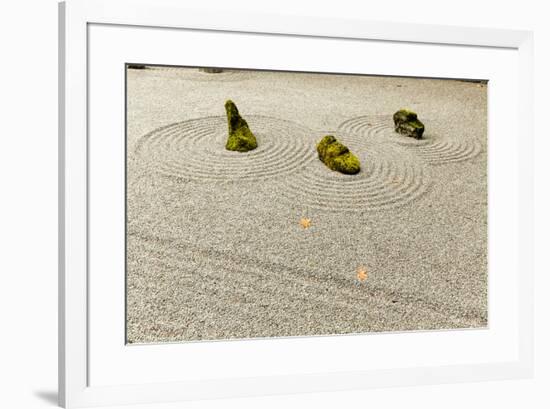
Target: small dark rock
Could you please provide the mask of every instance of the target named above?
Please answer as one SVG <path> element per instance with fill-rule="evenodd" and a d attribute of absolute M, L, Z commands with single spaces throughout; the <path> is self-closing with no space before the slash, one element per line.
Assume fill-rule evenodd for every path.
<path fill-rule="evenodd" d="M 222 73 L 223 71 L 223 69 L 215 67 L 202 67 L 204 68 L 199 68 L 199 71 L 207 73 L 215 74 L 216 73 Z"/>
<path fill-rule="evenodd" d="M 417 114 L 411 111 L 405 109 L 401 109 L 394 114 L 393 117 L 395 127 L 395 131 L 404 135 L 418 139 L 422 139 L 423 134 L 425 129 L 423 123 L 417 118 Z"/>

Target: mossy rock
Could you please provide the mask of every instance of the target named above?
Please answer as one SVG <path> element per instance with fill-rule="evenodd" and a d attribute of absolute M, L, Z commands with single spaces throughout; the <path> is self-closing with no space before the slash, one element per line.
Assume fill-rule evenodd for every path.
<path fill-rule="evenodd" d="M 250 130 L 246 121 L 241 117 L 235 104 L 230 100 L 225 102 L 225 107 L 228 124 L 228 138 L 226 144 L 226 149 L 231 151 L 246 152 L 257 148 L 257 141 L 255 136 Z"/>
<path fill-rule="evenodd" d="M 404 109 L 401 109 L 394 114 L 393 117 L 395 127 L 395 131 L 404 135 L 418 139 L 422 139 L 425 128 L 423 123 L 419 120 L 416 113 L 412 111 Z"/>
<path fill-rule="evenodd" d="M 199 71 L 212 74 L 221 73 L 223 72 L 223 69 L 215 67 L 202 67 L 204 68 L 199 68 Z"/>
<path fill-rule="evenodd" d="M 360 169 L 360 161 L 355 155 L 350 152 L 348 148 L 341 143 L 332 135 L 326 135 L 317 145 L 317 150 L 319 158 L 326 166 L 332 170 L 345 174 L 351 174 L 351 175 L 359 173 Z"/>

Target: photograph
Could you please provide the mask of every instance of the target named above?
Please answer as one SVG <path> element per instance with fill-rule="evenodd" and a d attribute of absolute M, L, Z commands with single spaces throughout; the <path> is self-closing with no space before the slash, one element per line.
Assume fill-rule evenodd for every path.
<path fill-rule="evenodd" d="M 157 65 L 150 61 L 125 63 L 126 93 L 126 189 L 126 343 L 131 344 L 346 335 L 387 332 L 469 329 L 488 328 L 487 219 L 488 215 L 487 146 L 487 80 L 402 77 L 347 73 L 301 72 L 216 67 L 185 67 Z"/>
<path fill-rule="evenodd" d="M 283 0 L 276 2 L 204 0 L 30 0 L 3 3 L 3 100 L 2 213 L 3 253 L 0 259 L 2 328 L 0 409 L 108 408 L 113 409 L 320 409 L 372 407 L 378 409 L 550 408 L 550 319 L 550 250 L 550 171 L 548 126 L 550 26 L 543 2 L 473 2 L 452 8 L 434 0 L 382 2 Z"/>

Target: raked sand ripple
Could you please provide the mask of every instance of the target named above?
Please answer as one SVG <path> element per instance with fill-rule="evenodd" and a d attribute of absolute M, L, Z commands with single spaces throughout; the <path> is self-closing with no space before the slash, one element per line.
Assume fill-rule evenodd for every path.
<path fill-rule="evenodd" d="M 425 162 L 430 165 L 443 165 L 455 162 L 459 162 L 471 159 L 477 156 L 481 151 L 481 145 L 476 139 L 465 136 L 458 139 L 452 139 L 445 134 L 432 132 L 430 128 L 435 122 L 426 120 L 425 124 L 427 129 L 423 139 L 419 140 L 401 135 L 395 132 L 393 126 L 393 120 L 391 116 L 360 116 L 348 120 L 342 123 L 338 129 L 343 132 L 360 135 L 366 138 L 389 142 L 408 148 Z"/>
<path fill-rule="evenodd" d="M 333 134 L 360 159 L 362 168 L 359 174 L 353 175 L 345 175 L 331 170 L 318 160 L 311 162 L 305 167 L 288 178 L 281 184 L 280 191 L 285 198 L 297 204 L 323 210 L 336 211 L 362 211 L 383 210 L 402 206 L 420 198 L 429 189 L 430 181 L 427 169 L 412 156 L 398 152 L 390 145 L 378 143 L 355 133 L 347 133 L 328 131 L 320 135 Z"/>
<path fill-rule="evenodd" d="M 203 117 L 173 124 L 156 130 L 142 137 L 138 142 L 136 148 L 136 161 L 166 176 L 192 180 L 208 180 L 215 181 L 234 180 L 255 181 L 293 173 L 315 159 L 316 154 L 312 147 L 314 132 L 304 127 L 289 121 L 263 116 L 250 115 L 246 117 L 252 131 L 258 140 L 258 148 L 244 153 L 225 150 L 227 135 L 227 119 L 222 116 Z"/>
<path fill-rule="evenodd" d="M 295 206 L 331 211 L 365 211 L 384 210 L 402 206 L 418 199 L 428 191 L 430 186 L 429 170 L 413 155 L 398 151 L 397 147 L 374 138 L 369 138 L 353 129 L 349 132 L 331 131 L 314 131 L 289 121 L 265 116 L 249 115 L 247 120 L 258 141 L 258 148 L 246 153 L 227 151 L 225 145 L 227 134 L 226 118 L 222 116 L 203 117 L 169 125 L 158 129 L 142 137 L 137 143 L 135 159 L 139 164 L 165 176 L 189 180 L 216 181 L 259 181 L 267 178 L 274 179 L 277 191 L 280 197 Z M 329 169 L 317 159 L 316 143 L 325 134 L 333 134 L 358 156 L 362 165 L 362 171 L 356 175 L 344 175 Z M 383 130 L 383 126 L 379 125 L 372 128 Z"/>

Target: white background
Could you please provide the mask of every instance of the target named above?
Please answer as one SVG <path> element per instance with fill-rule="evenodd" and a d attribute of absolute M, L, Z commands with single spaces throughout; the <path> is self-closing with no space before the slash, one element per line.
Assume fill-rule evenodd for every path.
<path fill-rule="evenodd" d="M 0 176 L 2 191 L 0 198 L 0 319 L 0 408 L 38 408 L 55 407 L 57 368 L 57 70 L 57 3 L 52 0 L 20 0 L 2 5 L 0 80 L 1 119 Z M 217 2 L 202 0 L 200 6 L 256 12 L 398 21 L 531 29 L 535 31 L 535 97 L 537 178 L 536 191 L 537 270 L 536 276 L 536 372 L 534 380 L 376 390 L 206 402 L 177 405 L 154 405 L 149 408 L 195 408 L 318 407 L 360 407 L 387 408 L 409 407 L 434 408 L 494 407 L 505 408 L 541 408 L 550 406 L 548 387 L 550 383 L 550 319 L 548 245 L 549 174 L 548 156 L 550 149 L 546 109 L 548 105 L 550 61 L 550 30 L 545 17 L 544 2 L 526 0 L 508 5 L 503 2 L 463 0 L 459 2 L 426 1 L 356 2 L 342 0 L 323 5 L 318 1 L 281 0 L 267 3 L 239 0 Z"/>

